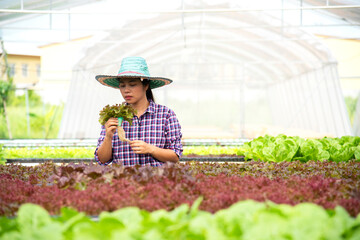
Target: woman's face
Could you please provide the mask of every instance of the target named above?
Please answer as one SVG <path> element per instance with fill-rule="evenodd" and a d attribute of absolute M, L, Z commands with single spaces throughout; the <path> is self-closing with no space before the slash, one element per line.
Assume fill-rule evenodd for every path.
<path fill-rule="evenodd" d="M 130 104 L 134 104 L 138 102 L 140 100 L 144 98 L 146 98 L 146 91 L 148 86 L 144 86 L 140 80 L 141 79 L 135 78 L 131 78 L 127 79 L 121 79 L 119 85 L 120 91 L 122 95 L 126 102 Z"/>

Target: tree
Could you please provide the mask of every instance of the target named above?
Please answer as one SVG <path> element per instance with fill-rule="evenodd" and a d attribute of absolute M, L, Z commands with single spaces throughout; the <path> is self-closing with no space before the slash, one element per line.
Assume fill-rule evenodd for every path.
<path fill-rule="evenodd" d="M 8 118 L 6 107 L 9 97 L 10 92 L 14 89 L 13 84 L 13 80 L 11 76 L 10 75 L 10 68 L 7 59 L 7 53 L 5 50 L 4 45 L 2 40 L 1 39 L 1 44 L 2 52 L 1 59 L 4 63 L 5 68 L 4 68 L 6 79 L 7 80 L 1 80 L 0 78 L 0 109 L 1 113 L 4 113 L 5 118 L 7 126 L 9 138 L 12 139 L 11 129 L 10 128 L 10 124 Z"/>

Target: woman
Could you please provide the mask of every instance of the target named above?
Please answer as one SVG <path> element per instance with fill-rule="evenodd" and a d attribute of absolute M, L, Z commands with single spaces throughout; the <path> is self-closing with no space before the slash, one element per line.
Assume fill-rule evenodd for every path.
<path fill-rule="evenodd" d="M 110 118 L 102 128 L 95 153 L 95 159 L 99 164 L 104 165 L 111 163 L 121 163 L 126 166 L 141 165 L 160 166 L 166 162 L 178 162 L 183 150 L 181 142 L 181 127 L 174 112 L 166 107 L 155 103 L 151 89 L 171 84 L 172 80 L 166 78 L 150 77 L 147 65 L 145 59 L 138 57 L 127 57 L 122 60 L 121 66 L 117 76 L 100 75 L 96 76 L 97 81 L 106 86 L 112 87 L 120 90 L 122 96 L 128 104 L 137 110 L 137 115 L 133 117 L 133 121 L 132 125 L 125 121 L 121 123 L 127 138 L 131 142 L 121 142 L 116 131 L 118 124 L 118 118 Z"/>

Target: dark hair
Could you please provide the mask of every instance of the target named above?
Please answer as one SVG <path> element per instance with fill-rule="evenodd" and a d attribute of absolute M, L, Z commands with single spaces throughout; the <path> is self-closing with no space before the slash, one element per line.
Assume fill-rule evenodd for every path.
<path fill-rule="evenodd" d="M 145 78 L 142 82 L 142 83 L 144 86 L 148 86 L 148 88 L 146 92 L 146 96 L 148 100 L 152 100 L 154 103 L 155 101 L 152 91 L 150 87 L 150 80 L 146 79 Z"/>

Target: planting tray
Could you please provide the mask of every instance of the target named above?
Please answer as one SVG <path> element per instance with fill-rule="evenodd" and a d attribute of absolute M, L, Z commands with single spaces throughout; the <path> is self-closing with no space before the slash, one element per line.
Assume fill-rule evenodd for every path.
<path fill-rule="evenodd" d="M 95 162 L 94 158 L 17 158 L 13 159 L 6 159 L 6 160 L 8 164 L 15 163 L 42 163 L 46 162 L 51 161 L 55 163 L 86 162 Z M 245 161 L 243 156 L 238 156 L 240 157 L 181 157 L 180 162 L 196 161 L 197 162 L 243 162 Z"/>
<path fill-rule="evenodd" d="M 5 139 L 0 139 L 0 144 L 7 148 L 15 148 L 26 147 L 30 148 L 49 147 L 96 147 L 98 139 L 91 139 L 11 139 L 13 140 Z M 240 146 L 247 142 L 251 139 L 241 138 L 237 139 L 182 139 L 183 146 L 211 146 L 215 145 L 220 146 Z"/>

